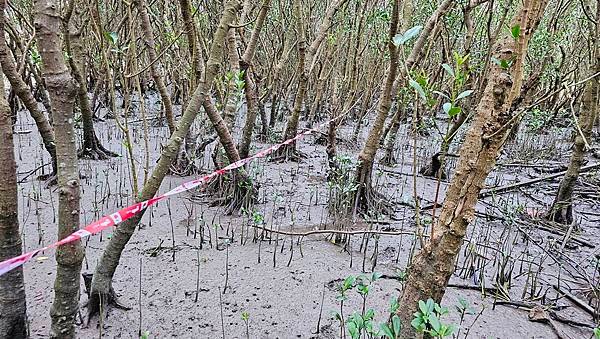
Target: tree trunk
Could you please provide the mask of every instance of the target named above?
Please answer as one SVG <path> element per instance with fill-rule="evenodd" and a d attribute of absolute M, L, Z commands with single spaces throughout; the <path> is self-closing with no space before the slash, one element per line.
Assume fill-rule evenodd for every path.
<path fill-rule="evenodd" d="M 4 34 L 0 34 L 0 62 L 3 71 L 10 83 L 12 89 L 23 103 L 30 113 L 35 122 L 42 139 L 45 148 L 51 157 L 53 170 L 52 173 L 56 173 L 56 151 L 54 130 L 45 114 L 39 109 L 38 104 L 26 83 L 17 71 L 15 62 L 12 58 L 7 45 Z M 2 12 L 0 15 L 0 31 L 4 33 L 4 23 L 5 17 L 4 10 L 6 5 L 5 0 L 0 0 L 0 8 Z"/>
<path fill-rule="evenodd" d="M 137 200 L 142 201 L 152 198 L 157 192 L 173 161 L 176 157 L 183 140 L 201 107 L 207 107 L 206 102 L 209 98 L 210 89 L 217 73 L 222 58 L 226 34 L 230 24 L 235 20 L 240 4 L 238 0 L 227 0 L 218 28 L 214 34 L 213 42 L 203 81 L 200 82 L 189 101 L 184 113 L 179 122 L 177 127 L 163 150 L 156 166 Z M 91 289 L 91 294 L 88 308 L 89 314 L 88 319 L 99 311 L 100 305 L 104 305 L 104 309 L 110 304 L 114 305 L 116 301 L 112 285 L 112 281 L 123 250 L 133 234 L 144 213 L 144 212 L 124 222 L 116 228 L 96 268 L 93 278 Z M 217 111 L 217 117 L 221 118 Z M 220 122 L 224 125 L 222 118 Z"/>
<path fill-rule="evenodd" d="M 63 33 L 66 53 L 70 56 L 68 60 L 71 75 L 77 84 L 76 88 L 77 94 L 77 103 L 80 109 L 83 125 L 83 142 L 82 149 L 78 152 L 78 157 L 96 160 L 104 160 L 118 155 L 110 151 L 105 148 L 95 134 L 93 119 L 93 114 L 88 96 L 87 85 L 82 70 L 84 66 L 82 61 L 84 57 L 81 35 L 84 26 L 78 31 L 70 31 L 69 25 L 74 10 L 77 17 L 80 13 L 74 8 L 76 1 L 70 1 L 66 16 L 63 22 Z"/>
<path fill-rule="evenodd" d="M 415 329 L 410 326 L 419 300 L 433 299 L 439 303 L 443 296 L 448 282 L 454 271 L 454 264 L 461 247 L 468 225 L 474 218 L 475 207 L 479 193 L 485 184 L 485 179 L 494 166 L 498 155 L 509 131 L 509 122 L 512 118 L 510 109 L 515 86 L 521 83 L 512 79 L 522 76 L 522 68 L 513 66 L 505 70 L 495 65 L 490 70 L 488 82 L 481 100 L 476 109 L 476 116 L 461 149 L 456 171 L 448 190 L 430 242 L 416 255 L 409 269 L 408 279 L 399 300 L 401 306 L 397 312 L 403 324 L 401 338 L 416 337 Z M 495 46 L 494 56 L 499 60 L 518 60 L 523 61 L 526 50 L 522 48 L 527 42 L 536 27 L 535 22 L 543 13 L 547 0 L 531 0 L 526 7 L 522 7 L 514 19 L 520 23 L 522 18 L 526 18 L 522 27 L 521 37 L 516 40 L 511 37 L 506 37 Z"/>
<path fill-rule="evenodd" d="M 14 154 L 13 133 L 12 128 L 11 111 L 4 95 L 4 82 L 0 80 L 0 178 L 2 178 L 2 185 L 0 185 L 0 262 L 20 255 L 22 246 L 18 220 L 18 206 L 16 164 Z M 23 339 L 27 337 L 27 324 L 26 305 L 23 268 L 20 267 L 0 276 L 0 338 L 6 338 Z M 4 77 L 0 69 L 0 78 Z"/>
<path fill-rule="evenodd" d="M 59 33 L 61 29 L 61 19 L 58 11 L 59 5 L 57 1 L 47 0 L 35 0 L 35 27 L 37 43 L 43 62 L 43 74 L 49 94 L 54 114 L 53 120 L 56 128 L 56 142 L 58 169 L 59 201 L 58 216 L 58 240 L 62 239 L 79 229 L 79 211 L 80 193 L 75 134 L 73 126 L 73 109 L 76 91 L 76 86 L 63 59 L 63 54 Z M 57 271 L 54 287 L 55 297 L 50 312 L 52 321 L 51 336 L 55 338 L 75 338 L 75 320 L 78 310 L 81 263 L 84 255 L 80 240 L 58 247 L 56 251 Z"/>
<path fill-rule="evenodd" d="M 386 74 L 381 95 L 378 104 L 376 117 L 370 130 L 365 144 L 358 156 L 358 164 L 354 181 L 358 186 L 355 196 L 354 213 L 358 211 L 365 213 L 371 209 L 382 206 L 386 206 L 384 198 L 379 193 L 375 192 L 371 184 L 371 175 L 376 154 L 386 118 L 389 112 L 392 101 L 392 90 L 396 76 L 398 67 L 398 49 L 393 42 L 393 38 L 396 34 L 398 26 L 399 12 L 399 0 L 395 0 L 391 17 L 387 45 L 390 57 L 389 65 Z M 389 213 L 389 208 L 383 208 Z"/>
<path fill-rule="evenodd" d="M 282 141 L 284 141 L 294 137 L 298 132 L 299 121 L 307 88 L 308 79 L 313 69 L 314 64 L 313 61 L 319 47 L 326 36 L 332 24 L 331 22 L 336 12 L 347 0 L 335 0 L 328 8 L 319 27 L 314 39 L 307 49 L 304 20 L 301 15 L 300 4 L 299 0 L 294 2 L 294 15 L 297 22 L 298 30 L 298 43 L 297 47 L 298 53 L 298 69 L 299 77 L 297 89 L 292 112 L 288 120 L 283 136 Z M 298 160 L 299 156 L 297 151 L 295 142 L 285 145 L 278 150 L 274 158 L 281 158 L 285 160 Z"/>
<path fill-rule="evenodd" d="M 148 61 L 150 64 L 150 73 L 159 92 L 164 110 L 164 114 L 166 118 L 170 133 L 173 134 L 175 127 L 175 123 L 172 102 L 163 78 L 164 75 L 155 50 L 155 43 L 147 7 L 146 0 L 135 0 L 134 2 L 140 15 L 143 38 L 145 44 L 148 57 Z"/>
<path fill-rule="evenodd" d="M 258 89 L 251 71 L 251 64 L 254 56 L 259 35 L 265 21 L 271 1 L 272 0 L 264 0 L 257 18 L 256 23 L 252 32 L 250 40 L 240 61 L 240 67 L 244 77 L 245 83 L 245 92 L 247 108 L 247 115 L 242 133 L 242 137 L 239 146 L 240 157 L 244 158 L 248 157 L 251 143 L 252 136 L 259 108 L 258 97 Z"/>
<path fill-rule="evenodd" d="M 599 91 L 599 81 L 597 76 L 587 82 L 582 98 L 581 111 L 575 128 L 577 133 L 574 141 L 573 150 L 568 168 L 560 183 L 557 193 L 551 208 L 547 215 L 548 219 L 559 223 L 570 224 L 574 221 L 572 208 L 573 196 L 573 192 L 579 175 L 580 169 L 585 160 L 586 144 L 591 144 L 591 138 L 592 132 L 598 113 L 598 102 L 600 98 Z M 592 68 L 592 74 L 597 74 L 600 70 L 600 21 L 596 20 L 595 32 L 591 33 L 591 38 L 594 42 L 595 52 L 595 63 Z M 598 2 L 596 18 L 600 18 L 600 2 Z"/>

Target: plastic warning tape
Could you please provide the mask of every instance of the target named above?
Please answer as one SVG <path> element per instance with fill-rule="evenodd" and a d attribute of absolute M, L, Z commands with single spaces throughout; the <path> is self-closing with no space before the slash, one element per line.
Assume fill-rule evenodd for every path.
<path fill-rule="evenodd" d="M 100 232 L 110 227 L 115 226 L 127 220 L 151 206 L 166 198 L 191 190 L 199 186 L 206 184 L 214 178 L 230 171 L 241 167 L 255 159 L 262 158 L 272 153 L 281 147 L 292 143 L 297 140 L 318 130 L 323 126 L 343 117 L 339 116 L 317 126 L 316 128 L 307 130 L 288 140 L 265 149 L 253 155 L 230 164 L 203 177 L 190 181 L 186 182 L 163 194 L 154 197 L 148 200 L 136 203 L 126 207 L 116 212 L 105 216 L 98 220 L 93 222 L 55 243 L 25 253 L 19 256 L 8 259 L 0 263 L 0 276 L 20 266 L 34 258 L 39 253 L 66 244 L 70 243 Z"/>

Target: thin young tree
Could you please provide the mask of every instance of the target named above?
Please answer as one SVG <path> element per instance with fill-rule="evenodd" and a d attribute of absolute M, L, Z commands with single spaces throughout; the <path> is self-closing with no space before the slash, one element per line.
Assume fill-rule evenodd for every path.
<path fill-rule="evenodd" d="M 135 0 L 134 3 L 136 5 L 141 21 L 141 25 L 143 36 L 143 40 L 146 46 L 151 77 L 155 83 L 162 101 L 164 116 L 165 117 L 171 134 L 174 132 L 175 125 L 175 121 L 172 102 L 163 78 L 164 76 L 160 62 L 155 50 L 155 42 L 149 15 L 147 5 L 145 0 Z"/>
<path fill-rule="evenodd" d="M 218 72 L 223 53 L 227 31 L 236 18 L 240 5 L 239 0 L 227 0 L 218 26 L 214 34 L 208 61 L 204 72 L 204 79 L 199 79 L 199 83 L 174 131 L 171 135 L 151 175 L 136 200 L 143 201 L 152 198 L 158 191 L 162 182 L 167 174 L 170 166 L 177 156 L 181 145 L 199 111 L 201 106 L 209 107 L 205 102 L 209 100 L 211 87 Z M 103 305 L 103 311 L 107 309 L 109 305 L 118 305 L 118 301 L 112 285 L 112 280 L 118 266 L 122 252 L 132 236 L 144 213 L 143 212 L 124 222 L 117 227 L 104 251 L 93 275 L 90 298 L 88 305 L 88 320 L 100 311 L 100 305 Z M 209 113 L 216 116 L 220 117 L 217 111 Z M 224 123 L 221 118 L 219 126 L 224 127 Z M 224 145 L 226 152 L 228 147 Z"/>
<path fill-rule="evenodd" d="M 569 224 L 573 223 L 573 196 L 575 185 L 579 176 L 580 169 L 584 162 L 586 153 L 591 142 L 591 137 L 593 128 L 598 115 L 599 103 L 600 99 L 598 73 L 600 70 L 600 0 L 597 4 L 597 9 L 596 22 L 594 27 L 591 31 L 590 38 L 594 47 L 591 69 L 591 74 L 595 76 L 586 83 L 581 102 L 581 112 L 575 124 L 576 136 L 574 141 L 569 165 L 566 172 L 559 185 L 558 190 L 551 207 L 547 215 L 547 219 L 564 224 Z"/>
<path fill-rule="evenodd" d="M 61 28 L 61 18 L 58 10 L 60 2 L 51 0 L 35 0 L 35 24 L 36 38 L 43 64 L 43 75 L 49 94 L 53 111 L 53 119 L 56 130 L 56 142 L 58 169 L 59 200 L 58 215 L 58 239 L 62 239 L 79 229 L 80 191 L 79 176 L 73 114 L 76 94 L 76 85 L 64 60 L 60 36 Z M 51 338 L 75 338 L 75 318 L 78 313 L 80 286 L 80 272 L 84 253 L 80 241 L 75 241 L 57 248 L 56 252 L 57 270 L 54 286 L 54 299 L 50 312 L 52 322 L 51 331 Z"/>
<path fill-rule="evenodd" d="M 397 33 L 399 17 L 399 0 L 394 0 L 393 5 L 388 34 L 387 47 L 389 55 L 389 62 L 378 103 L 376 115 L 364 146 L 358 156 L 358 163 L 354 181 L 358 186 L 355 195 L 353 208 L 365 213 L 373 208 L 377 205 L 385 205 L 385 198 L 373 189 L 371 180 L 375 157 L 380 144 L 379 142 L 386 118 L 390 110 L 392 102 L 392 91 L 398 70 L 398 60 L 399 52 L 398 47 L 394 44 L 393 39 Z"/>
<path fill-rule="evenodd" d="M 365 143 L 358 157 L 358 163 L 354 181 L 358 188 L 355 194 L 353 213 L 357 212 L 366 213 L 377 208 L 382 212 L 388 214 L 392 213 L 388 199 L 374 189 L 372 185 L 372 174 L 376 155 L 379 148 L 386 118 L 389 114 L 393 99 L 399 86 L 408 82 L 409 72 L 418 62 L 425 46 L 440 17 L 447 13 L 455 2 L 451 0 L 444 0 L 431 15 L 426 22 L 403 65 L 399 67 L 398 63 L 399 49 L 392 43 L 398 29 L 398 18 L 400 10 L 394 7 L 388 37 L 388 49 L 390 56 L 389 64 L 378 103 L 376 116 Z"/>
<path fill-rule="evenodd" d="M 18 218 L 18 203 L 16 165 L 14 151 L 11 111 L 5 96 L 4 81 L 0 81 L 0 177 L 2 181 L 0 188 L 0 261 L 20 255 L 22 246 Z M 23 268 L 20 267 L 0 276 L 0 338 L 6 338 L 23 339 L 27 337 L 27 324 L 25 290 Z M 3 79 L 3 74 L 0 69 L 0 78 Z"/>
<path fill-rule="evenodd" d="M 251 67 L 252 61 L 254 57 L 259 36 L 267 15 L 271 0 L 264 0 L 259 11 L 255 25 L 251 34 L 250 40 L 240 60 L 240 69 L 243 73 L 245 84 L 244 88 L 247 108 L 247 113 L 245 123 L 242 132 L 242 136 L 238 147 L 241 159 L 248 157 L 251 143 L 252 135 L 258 113 L 258 90 Z"/>
<path fill-rule="evenodd" d="M 511 116 L 511 104 L 520 91 L 523 75 L 523 63 L 527 50 L 527 45 L 543 14 L 548 0 L 529 0 L 524 3 L 516 13 L 511 27 L 520 26 L 518 37 L 506 36 L 495 45 L 493 56 L 498 60 L 504 60 L 503 67 L 490 62 L 489 79 L 476 110 L 476 115 L 463 143 L 454 176 L 445 197 L 439 219 L 435 223 L 432 238 L 415 256 L 408 271 L 408 278 L 399 300 L 401 307 L 396 312 L 404 325 L 400 338 L 416 337 L 415 329 L 410 326 L 419 301 L 431 298 L 440 303 L 448 282 L 454 271 L 454 263 L 462 245 L 468 226 L 475 217 L 475 207 L 480 191 L 484 187 L 486 178 L 495 165 L 497 157 L 510 130 Z M 514 64 L 509 64 L 507 60 L 514 60 Z"/>
<path fill-rule="evenodd" d="M 57 169 L 56 164 L 56 151 L 54 130 L 44 112 L 40 109 L 36 100 L 28 86 L 19 73 L 15 62 L 8 47 L 4 32 L 5 32 L 4 23 L 6 19 L 5 14 L 6 0 L 0 0 L 0 29 L 0 64 L 4 74 L 8 79 L 12 89 L 28 110 L 33 119 L 40 134 L 44 147 L 51 157 L 52 165 L 52 174 L 55 174 Z"/>
<path fill-rule="evenodd" d="M 93 118 L 94 114 L 88 96 L 87 84 L 83 72 L 83 61 L 84 57 L 83 42 L 81 37 L 84 29 L 86 29 L 87 22 L 81 23 L 78 29 L 71 27 L 73 12 L 75 12 L 75 17 L 80 17 L 80 8 L 83 4 L 78 1 L 69 1 L 63 22 L 63 34 L 68 63 L 72 77 L 76 81 L 77 103 L 81 113 L 82 126 L 83 132 L 83 141 L 81 149 L 78 154 L 79 158 L 84 158 L 96 160 L 103 160 L 117 156 L 117 154 L 105 148 L 96 135 Z"/>
<path fill-rule="evenodd" d="M 315 37 L 307 48 L 307 42 L 305 30 L 305 21 L 302 17 L 301 8 L 301 1 L 294 1 L 294 19 L 298 28 L 298 41 L 297 45 L 298 59 L 297 71 L 299 75 L 298 83 L 292 111 L 286 125 L 282 139 L 284 141 L 294 137 L 298 132 L 299 121 L 303 106 L 309 79 L 313 71 L 315 64 L 314 60 L 321 45 L 332 25 L 332 21 L 337 11 L 347 0 L 334 0 L 328 7 L 318 28 Z M 273 159 L 294 160 L 299 160 L 299 154 L 296 149 L 296 144 L 293 142 L 280 148 Z"/>

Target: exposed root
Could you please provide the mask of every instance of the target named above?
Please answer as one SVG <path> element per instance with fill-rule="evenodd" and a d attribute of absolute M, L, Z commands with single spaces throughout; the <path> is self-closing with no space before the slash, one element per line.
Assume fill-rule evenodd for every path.
<path fill-rule="evenodd" d="M 355 180 L 354 181 L 358 186 L 353 196 L 353 203 L 351 213 L 366 216 L 377 216 L 381 214 L 389 216 L 393 216 L 394 212 L 394 206 L 388 197 L 376 191 L 372 186 L 372 181 L 371 179 L 373 163 L 366 163 L 360 162 L 357 167 Z"/>
<path fill-rule="evenodd" d="M 270 156 L 270 161 L 277 162 L 285 162 L 289 161 L 298 162 L 307 157 L 305 154 L 297 150 L 294 144 L 288 144 L 281 147 Z"/>
<path fill-rule="evenodd" d="M 237 171 L 220 177 L 208 184 L 207 191 L 219 196 L 209 204 L 212 206 L 225 206 L 224 214 L 229 215 L 236 213 L 242 208 L 249 208 L 256 200 L 258 196 L 258 188 L 246 174 Z"/>
<path fill-rule="evenodd" d="M 43 174 L 39 176 L 38 175 L 38 180 L 43 181 L 44 181 L 44 186 L 47 188 L 57 185 L 58 181 L 58 177 L 56 172 L 53 171 L 52 173 L 48 174 Z"/>
<path fill-rule="evenodd" d="M 369 185 L 369 187 L 361 187 L 355 196 L 355 206 L 356 212 L 364 216 L 376 216 L 380 214 L 391 216 L 394 214 L 394 206 L 390 199 L 383 194 L 377 191 Z"/>
<path fill-rule="evenodd" d="M 554 204 L 550 210 L 546 213 L 545 219 L 561 224 L 566 225 L 570 225 L 573 221 L 573 211 L 572 204 L 566 200 L 562 202 L 558 202 Z"/>
<path fill-rule="evenodd" d="M 101 319 L 106 319 L 107 311 L 110 306 L 123 310 L 129 310 L 133 309 L 120 301 L 112 285 L 107 293 L 92 291 L 91 287 L 93 274 L 86 273 L 82 274 L 86 291 L 88 295 L 88 304 L 87 302 L 88 313 L 87 318 L 83 327 L 88 327 L 91 320 L 102 311 Z"/>
<path fill-rule="evenodd" d="M 437 178 L 441 178 L 439 179 L 444 180 L 447 178 L 447 174 L 445 172 L 442 167 L 442 162 L 440 158 L 441 154 L 438 152 L 432 156 L 430 163 L 420 169 L 419 172 L 421 175 Z"/>
<path fill-rule="evenodd" d="M 179 153 L 177 158 L 173 164 L 171 164 L 170 169 L 171 173 L 180 176 L 188 176 L 193 175 L 199 173 L 199 169 L 195 162 L 193 157 L 189 155 L 189 153 L 185 149 L 181 149 Z"/>
<path fill-rule="evenodd" d="M 381 159 L 381 163 L 388 166 L 392 166 L 396 164 L 397 164 L 397 160 L 393 153 L 394 152 L 386 152 L 385 156 Z"/>
<path fill-rule="evenodd" d="M 80 159 L 101 160 L 106 160 L 112 157 L 118 157 L 119 155 L 105 148 L 95 136 L 91 139 L 85 140 L 82 149 L 78 152 L 78 156 Z"/>

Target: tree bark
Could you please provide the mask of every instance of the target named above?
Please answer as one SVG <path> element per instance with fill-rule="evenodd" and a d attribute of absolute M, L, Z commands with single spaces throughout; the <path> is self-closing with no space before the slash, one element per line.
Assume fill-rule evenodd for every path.
<path fill-rule="evenodd" d="M 308 80 L 312 72 L 314 65 L 313 60 L 319 47 L 326 36 L 332 24 L 331 22 L 336 12 L 347 0 L 335 0 L 328 8 L 319 27 L 314 39 L 307 49 L 304 21 L 301 15 L 299 0 L 294 2 L 294 16 L 297 21 L 298 31 L 298 43 L 297 47 L 299 60 L 297 70 L 299 74 L 298 86 L 294 100 L 293 110 L 288 120 L 283 136 L 282 141 L 284 141 L 294 137 L 298 132 L 299 121 L 307 88 Z M 276 157 L 281 157 L 286 160 L 290 159 L 294 160 L 298 160 L 295 141 L 280 148 L 277 152 Z"/>
<path fill-rule="evenodd" d="M 355 202 L 354 207 L 355 211 L 365 212 L 384 203 L 384 198 L 375 192 L 371 184 L 371 176 L 374 162 L 384 124 L 392 103 L 392 90 L 397 73 L 398 67 L 398 48 L 393 44 L 393 39 L 397 32 L 399 16 L 399 0 L 395 0 L 393 6 L 392 14 L 390 22 L 387 45 L 390 57 L 381 95 L 378 103 L 376 116 L 364 146 L 358 156 L 358 164 L 356 170 L 356 175 L 354 181 L 358 186 L 355 196 Z"/>
<path fill-rule="evenodd" d="M 573 193 L 582 165 L 584 164 L 586 151 L 586 142 L 591 144 L 591 138 L 592 132 L 598 113 L 598 101 L 600 100 L 598 76 L 587 82 L 582 98 L 581 111 L 576 128 L 576 135 L 573 147 L 573 152 L 571 156 L 569 165 L 565 174 L 561 181 L 556 195 L 550 210 L 547 215 L 547 219 L 560 223 L 569 224 L 573 223 Z M 598 1 L 595 32 L 592 32 L 591 38 L 594 42 L 595 56 L 594 64 L 591 68 L 593 74 L 600 72 L 600 3 Z"/>
<path fill-rule="evenodd" d="M 407 281 L 399 301 L 401 306 L 397 312 L 403 324 L 401 338 L 416 337 L 415 329 L 410 326 L 414 313 L 417 309 L 418 301 L 432 298 L 439 303 L 443 296 L 448 282 L 454 271 L 454 262 L 460 250 L 469 223 L 473 221 L 478 196 L 485 184 L 485 179 L 494 166 L 498 155 L 509 131 L 511 118 L 511 102 L 515 88 L 520 82 L 512 79 L 522 75 L 521 68 L 512 66 L 507 69 L 496 66 L 491 67 L 488 82 L 481 100 L 476 109 L 476 116 L 467 134 L 461 150 L 455 174 L 449 187 L 431 239 L 415 257 L 410 267 Z M 516 41 L 510 36 L 496 43 L 494 55 L 498 60 L 519 60 L 523 62 L 526 50 L 521 48 L 524 44 L 522 40 L 528 40 L 536 26 L 535 21 L 542 16 L 547 0 L 531 0 L 516 13 L 515 21 L 520 22 L 525 17 L 522 34 Z"/>
<path fill-rule="evenodd" d="M 207 107 L 206 102 L 209 98 L 210 89 L 217 73 L 222 58 L 226 34 L 230 24 L 235 20 L 240 4 L 238 0 L 228 0 L 223 11 L 218 28 L 215 32 L 209 58 L 204 77 L 200 82 L 189 101 L 184 113 L 162 152 L 157 164 L 137 200 L 142 201 L 152 198 L 157 192 L 173 161 L 176 157 L 183 140 L 199 111 L 201 106 Z M 144 211 L 135 217 L 124 222 L 116 228 L 96 268 L 92 282 L 90 299 L 88 307 L 89 317 L 97 313 L 101 304 L 105 306 L 116 303 L 114 292 L 112 288 L 112 281 L 123 250 L 133 234 L 144 213 Z M 216 116 L 221 119 L 220 123 L 225 126 L 217 111 Z"/>
<path fill-rule="evenodd" d="M 247 108 L 247 114 L 244 126 L 242 132 L 242 137 L 239 146 L 240 157 L 244 158 L 248 157 L 251 143 L 252 135 L 258 113 L 258 89 L 251 71 L 251 65 L 255 52 L 260 32 L 264 24 L 267 15 L 271 0 L 264 0 L 260 10 L 249 42 L 240 61 L 240 68 L 243 73 L 245 84 L 245 92 Z"/>
<path fill-rule="evenodd" d="M 134 2 L 140 15 L 143 38 L 145 44 L 148 57 L 148 61 L 150 64 L 150 73 L 154 81 L 159 92 L 164 110 L 164 114 L 166 118 L 170 133 L 173 134 L 175 127 L 175 123 L 172 102 L 163 78 L 164 75 L 155 50 L 155 43 L 147 7 L 146 0 L 135 0 Z"/>
<path fill-rule="evenodd" d="M 76 145 L 76 134 L 73 127 L 73 109 L 76 91 L 76 86 L 64 61 L 62 47 L 60 41 L 61 21 L 58 1 L 46 0 L 35 0 L 35 27 L 37 43 L 43 62 L 43 74 L 49 94 L 54 115 L 53 119 L 56 129 L 56 140 L 58 171 L 59 199 L 58 218 L 58 239 L 62 239 L 79 229 L 79 212 L 80 192 Z M 51 336 L 55 338 L 75 338 L 75 320 L 78 310 L 81 263 L 84 255 L 80 240 L 58 247 L 56 251 L 57 271 L 54 287 L 55 297 L 50 312 L 52 321 Z"/>
<path fill-rule="evenodd" d="M 10 53 L 5 39 L 4 28 L 6 0 L 0 0 L 0 9 L 3 13 L 0 13 L 0 40 L 0 63 L 3 71 L 9 81 L 12 89 L 23 103 L 30 113 L 36 124 L 46 151 L 50 154 L 52 162 L 53 173 L 57 172 L 56 161 L 56 151 L 54 130 L 45 114 L 39 108 L 38 104 L 26 83 L 18 72 L 15 62 Z"/>
<path fill-rule="evenodd" d="M 0 80 L 0 178 L 2 178 L 2 185 L 0 185 L 0 261 L 20 255 L 22 246 L 21 237 L 19 232 L 16 163 L 14 155 L 13 132 L 12 128 L 11 111 L 4 95 L 4 82 Z M 27 321 L 25 292 L 23 268 L 19 267 L 0 277 L 0 338 L 6 338 L 23 339 L 27 337 Z M 4 77 L 0 69 L 0 78 Z"/>
<path fill-rule="evenodd" d="M 88 95 L 87 85 L 82 71 L 84 54 L 81 38 L 81 34 L 84 27 L 77 31 L 70 31 L 69 26 L 73 11 L 80 14 L 74 7 L 76 6 L 75 1 L 70 1 L 66 15 L 63 21 L 63 33 L 65 45 L 65 50 L 68 56 L 68 63 L 71 74 L 76 83 L 77 103 L 81 112 L 83 127 L 83 144 L 81 149 L 78 154 L 79 157 L 97 160 L 104 160 L 118 155 L 110 151 L 103 146 L 97 137 L 94 129 L 93 114 Z"/>

